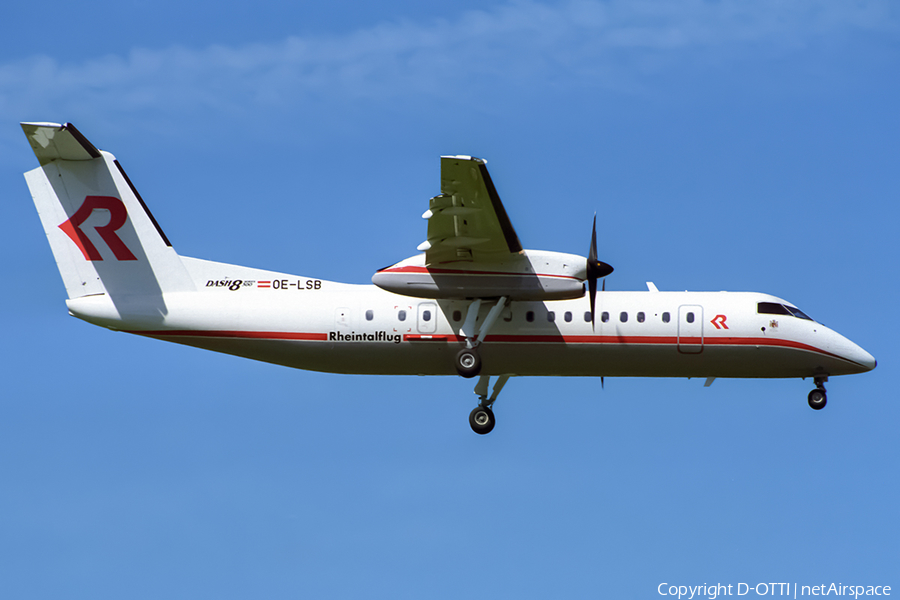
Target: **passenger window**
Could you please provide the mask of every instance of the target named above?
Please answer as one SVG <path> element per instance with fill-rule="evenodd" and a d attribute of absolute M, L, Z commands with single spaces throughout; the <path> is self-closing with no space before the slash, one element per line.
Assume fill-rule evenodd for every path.
<path fill-rule="evenodd" d="M 553 311 L 548 311 L 547 316 L 548 323 L 549 322 L 555 322 L 555 312 Z"/>
<path fill-rule="evenodd" d="M 587 322 L 591 322 L 591 313 L 590 311 L 586 311 L 584 314 L 584 321 Z"/>
<path fill-rule="evenodd" d="M 643 323 L 645 320 L 645 313 L 643 312 L 638 312 L 637 315 L 637 320 L 639 323 Z"/>
<path fill-rule="evenodd" d="M 621 312 L 620 315 L 620 322 L 624 323 L 628 321 L 628 313 L 626 312 Z"/>
<path fill-rule="evenodd" d="M 601 319 L 600 319 L 602 323 L 605 323 L 609 321 L 609 313 L 605 311 L 601 313 Z"/>
<path fill-rule="evenodd" d="M 526 314 L 526 321 L 529 322 L 533 322 L 534 320 L 534 311 L 527 311 Z"/>
<path fill-rule="evenodd" d="M 668 312 L 664 312 L 662 315 L 662 322 L 667 323 L 671 322 L 670 321 L 670 313 Z"/>
<path fill-rule="evenodd" d="M 452 318 L 454 322 L 459 322 L 462 318 L 461 311 L 457 310 L 454 310 L 452 314 Z"/>
<path fill-rule="evenodd" d="M 424 310 L 422 313 L 422 317 L 423 321 L 427 322 L 431 320 L 431 311 L 429 310 Z"/>
<path fill-rule="evenodd" d="M 404 310 L 399 310 L 398 313 L 398 320 L 401 321 L 405 321 L 406 317 L 406 311 Z"/>
<path fill-rule="evenodd" d="M 693 323 L 695 318 L 693 312 L 688 312 L 686 315 L 686 321 L 689 323 Z"/>
<path fill-rule="evenodd" d="M 564 318 L 565 322 L 571 322 L 573 317 L 571 311 L 566 311 L 564 315 Z"/>
<path fill-rule="evenodd" d="M 373 310 L 370 309 L 365 312 L 365 317 L 367 321 L 372 321 L 374 317 L 374 315 Z"/>

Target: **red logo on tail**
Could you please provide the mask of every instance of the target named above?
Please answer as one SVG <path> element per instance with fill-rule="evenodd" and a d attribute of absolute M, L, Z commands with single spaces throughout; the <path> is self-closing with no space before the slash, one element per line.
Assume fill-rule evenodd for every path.
<path fill-rule="evenodd" d="M 125 224 L 127 217 L 127 210 L 124 204 L 119 198 L 107 196 L 86 196 L 84 203 L 68 220 L 58 226 L 76 245 L 82 252 L 87 261 L 103 261 L 102 256 L 94 245 L 80 227 L 96 209 L 110 211 L 110 219 L 107 225 L 95 227 L 96 231 L 111 250 L 118 261 L 138 260 L 115 232 Z"/>

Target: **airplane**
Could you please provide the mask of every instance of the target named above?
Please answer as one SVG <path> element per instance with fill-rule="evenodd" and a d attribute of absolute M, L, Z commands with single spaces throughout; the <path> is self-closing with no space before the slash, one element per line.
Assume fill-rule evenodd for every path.
<path fill-rule="evenodd" d="M 369 285 L 352 284 L 179 256 L 114 155 L 97 149 L 72 124 L 21 123 L 40 166 L 24 174 L 68 294 L 67 307 L 72 316 L 109 329 L 301 369 L 338 373 L 402 375 L 455 375 L 477 379 L 478 404 L 468 415 L 474 433 L 487 434 L 495 427 L 494 404 L 510 377 L 544 376 L 632 377 L 705 377 L 707 387 L 717 378 L 812 378 L 816 387 L 808 394 L 808 406 L 819 411 L 827 402 L 825 385 L 829 377 L 866 372 L 876 367 L 876 358 L 847 338 L 815 321 L 791 303 L 768 294 L 748 292 L 666 292 L 647 282 L 648 291 L 605 291 L 605 279 L 614 269 L 597 258 L 596 214 L 588 257 L 523 248 L 482 159 L 469 156 L 441 156 L 441 192 L 428 201 L 426 241 L 418 246 L 418 254 L 375 272 Z"/>

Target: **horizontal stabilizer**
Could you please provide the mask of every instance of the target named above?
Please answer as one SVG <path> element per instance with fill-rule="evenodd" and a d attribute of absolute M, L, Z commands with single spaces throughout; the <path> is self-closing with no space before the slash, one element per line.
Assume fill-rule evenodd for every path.
<path fill-rule="evenodd" d="M 21 125 L 33 150 L 42 166 L 55 159 L 77 161 L 90 160 L 102 156 L 97 148 L 86 139 L 73 125 L 68 123 L 63 125 L 51 123 L 22 123 Z"/>

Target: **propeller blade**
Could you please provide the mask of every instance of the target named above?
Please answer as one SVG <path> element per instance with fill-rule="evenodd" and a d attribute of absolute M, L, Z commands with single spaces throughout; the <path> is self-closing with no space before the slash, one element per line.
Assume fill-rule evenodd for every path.
<path fill-rule="evenodd" d="M 596 279 L 589 279 L 588 284 L 589 288 L 590 310 L 591 320 L 592 326 L 592 330 L 594 329 L 595 317 L 595 302 L 597 287 L 597 283 Z"/>
<path fill-rule="evenodd" d="M 590 301 L 590 311 L 592 327 L 594 329 L 595 317 L 595 310 L 597 286 L 597 281 L 613 272 L 613 267 L 604 262 L 598 260 L 597 255 L 596 212 L 593 221 L 591 243 L 586 267 L 586 271 Z M 605 280 L 602 285 L 605 292 Z"/>

